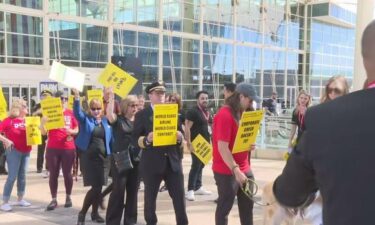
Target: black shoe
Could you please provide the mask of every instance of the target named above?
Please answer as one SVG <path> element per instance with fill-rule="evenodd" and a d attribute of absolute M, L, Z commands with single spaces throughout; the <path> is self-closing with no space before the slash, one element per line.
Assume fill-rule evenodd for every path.
<path fill-rule="evenodd" d="M 64 206 L 65 208 L 69 208 L 72 207 L 72 202 L 70 197 L 66 197 L 66 200 Z"/>
<path fill-rule="evenodd" d="M 93 214 L 91 214 L 91 217 L 92 221 L 99 223 L 103 223 L 106 221 L 97 213 Z"/>
<path fill-rule="evenodd" d="M 8 173 L 5 168 L 1 167 L 3 168 L 0 168 L 0 175 L 8 175 Z"/>
<path fill-rule="evenodd" d="M 42 173 L 42 169 L 37 169 L 37 173 Z"/>
<path fill-rule="evenodd" d="M 79 213 L 78 216 L 77 225 L 85 225 L 85 217 L 86 215 L 82 213 Z"/>
<path fill-rule="evenodd" d="M 49 204 L 46 209 L 48 211 L 54 210 L 57 206 L 58 205 L 56 200 L 52 200 Z"/>

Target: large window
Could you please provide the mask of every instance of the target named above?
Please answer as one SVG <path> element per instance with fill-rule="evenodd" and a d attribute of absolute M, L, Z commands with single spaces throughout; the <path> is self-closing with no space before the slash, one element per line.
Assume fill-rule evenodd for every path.
<path fill-rule="evenodd" d="M 34 64 L 42 64 L 43 50 L 43 40 L 42 36 L 43 32 L 43 22 L 42 18 L 23 15 L 11 13 L 6 13 L 6 22 L 7 26 L 5 39 L 7 48 L 7 63 Z"/>
<path fill-rule="evenodd" d="M 108 1 L 104 0 L 49 0 L 49 11 L 52 12 L 63 13 L 61 14 L 80 16 L 88 18 L 92 18 L 96 19 L 105 20 L 108 18 Z"/>
<path fill-rule="evenodd" d="M 8 4 L 29 8 L 36 9 L 42 9 L 43 0 L 5 0 L 5 3 Z M 0 2 L 2 2 L 1 0 Z"/>
<path fill-rule="evenodd" d="M 173 0 L 163 0 L 163 28 L 167 30 L 181 31 L 189 33 L 200 33 L 200 26 L 199 21 L 201 10 L 199 5 L 199 1 L 183 1 Z"/>
<path fill-rule="evenodd" d="M 136 24 L 141 26 L 154 27 L 158 27 L 159 21 L 159 0 L 145 0 L 141 1 L 133 0 L 116 0 L 114 6 L 114 21 L 120 23 L 124 23 Z"/>

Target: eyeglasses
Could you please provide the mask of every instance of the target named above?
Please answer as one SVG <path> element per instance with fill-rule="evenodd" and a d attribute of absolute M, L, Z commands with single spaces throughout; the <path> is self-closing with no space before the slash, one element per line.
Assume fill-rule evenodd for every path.
<path fill-rule="evenodd" d="M 178 100 L 174 99 L 170 99 L 171 102 L 176 102 Z"/>
<path fill-rule="evenodd" d="M 336 87 L 337 88 L 332 88 L 328 87 L 327 91 L 329 94 L 333 92 L 338 95 L 341 94 L 345 93 L 344 92 L 344 91 Z"/>
<path fill-rule="evenodd" d="M 59 98 L 63 101 L 68 101 L 68 98 L 66 97 L 61 97 Z"/>
<path fill-rule="evenodd" d="M 90 108 L 92 112 L 93 111 L 100 111 L 102 109 L 100 108 Z"/>
<path fill-rule="evenodd" d="M 138 107 L 138 104 L 131 104 L 130 107 Z"/>
<path fill-rule="evenodd" d="M 22 105 L 22 108 L 28 108 L 28 106 L 26 105 Z"/>

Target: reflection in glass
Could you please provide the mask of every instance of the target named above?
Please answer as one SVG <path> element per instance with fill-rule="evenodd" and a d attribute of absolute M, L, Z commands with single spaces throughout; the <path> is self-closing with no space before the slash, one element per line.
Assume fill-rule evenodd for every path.
<path fill-rule="evenodd" d="M 91 18 L 105 20 L 108 18 L 108 1 L 100 0 L 93 1 L 85 0 L 81 0 L 81 16 L 87 18 Z"/>
<path fill-rule="evenodd" d="M 93 25 L 86 24 L 82 24 L 82 28 L 81 39 L 83 40 L 96 42 L 100 42 L 107 43 L 108 41 L 108 28 L 106 27 L 97 26 Z"/>
<path fill-rule="evenodd" d="M 10 0 L 5 0 L 5 3 L 8 4 L 9 4 L 22 7 L 34 9 L 42 9 L 43 0 Z M 0 3 L 2 2 L 4 1 L 0 1 Z"/>
<path fill-rule="evenodd" d="M 49 3 L 49 12 L 54 12 L 63 14 L 68 15 L 80 16 L 80 1 L 78 0 L 64 0 L 52 1 L 50 0 Z"/>
<path fill-rule="evenodd" d="M 107 62 L 108 58 L 108 44 L 102 44 L 90 42 L 82 42 L 82 53 L 81 51 L 82 56 L 82 60 L 84 61 L 103 62 Z"/>
<path fill-rule="evenodd" d="M 64 40 L 60 39 L 60 40 L 54 38 L 50 38 L 50 58 L 52 59 L 56 59 L 58 58 L 57 54 L 60 54 L 60 58 L 63 60 L 70 60 L 79 61 L 80 56 L 79 47 L 79 41 L 69 40 Z M 60 50 L 60 53 L 56 52 Z M 60 46 L 58 49 L 58 45 Z"/>
<path fill-rule="evenodd" d="M 49 36 L 52 37 L 58 37 L 64 39 L 70 39 L 79 40 L 80 36 L 79 34 L 80 30 L 80 24 L 71 22 L 54 20 L 50 20 L 49 23 Z M 58 31 L 58 35 L 57 33 Z"/>
<path fill-rule="evenodd" d="M 43 41 L 42 37 L 39 37 L 23 35 L 7 34 L 7 55 L 10 56 L 14 56 L 28 58 L 42 58 L 43 48 Z M 29 59 L 19 59 L 20 64 L 21 63 L 26 63 L 30 62 L 31 64 L 35 64 L 37 61 Z M 17 59 L 14 59 L 13 62 L 17 62 Z"/>
<path fill-rule="evenodd" d="M 36 17 L 17 14 L 11 13 L 6 13 L 6 17 L 7 31 L 10 32 L 25 34 L 40 35 L 44 34 L 43 33 L 43 19 L 40 17 Z"/>

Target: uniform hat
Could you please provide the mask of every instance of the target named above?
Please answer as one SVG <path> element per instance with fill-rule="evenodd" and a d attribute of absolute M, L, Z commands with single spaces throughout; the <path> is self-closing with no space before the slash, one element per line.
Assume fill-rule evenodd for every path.
<path fill-rule="evenodd" d="M 258 97 L 255 89 L 253 85 L 246 83 L 245 84 L 244 82 L 237 85 L 236 90 L 238 93 L 242 94 L 246 97 L 249 97 L 255 101 L 258 102 L 260 101 L 259 97 Z"/>
<path fill-rule="evenodd" d="M 154 82 L 146 87 L 145 91 L 148 95 L 149 94 L 153 91 L 163 91 L 165 92 L 166 90 L 165 85 L 163 81 L 158 81 Z"/>
<path fill-rule="evenodd" d="M 59 98 L 64 97 L 62 98 L 67 98 L 68 97 L 66 93 L 62 91 L 56 91 L 55 95 L 54 96 Z"/>
<path fill-rule="evenodd" d="M 51 91 L 47 89 L 45 89 L 41 91 L 40 95 L 42 96 L 43 95 L 47 95 L 52 96 L 53 95 Z"/>

